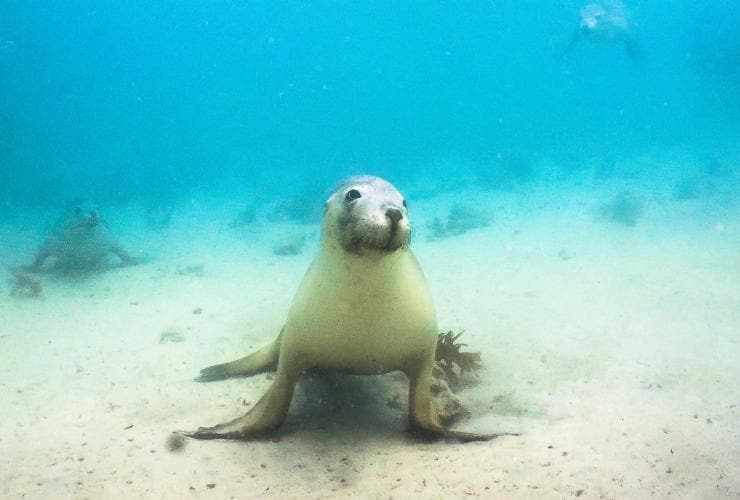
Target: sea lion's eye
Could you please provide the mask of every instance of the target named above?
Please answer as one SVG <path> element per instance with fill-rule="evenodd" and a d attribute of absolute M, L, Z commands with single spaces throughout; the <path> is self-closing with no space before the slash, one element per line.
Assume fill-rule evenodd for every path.
<path fill-rule="evenodd" d="M 347 202 L 351 202 L 361 197 L 361 193 L 357 190 L 356 189 L 352 189 L 347 192 L 345 199 Z"/>

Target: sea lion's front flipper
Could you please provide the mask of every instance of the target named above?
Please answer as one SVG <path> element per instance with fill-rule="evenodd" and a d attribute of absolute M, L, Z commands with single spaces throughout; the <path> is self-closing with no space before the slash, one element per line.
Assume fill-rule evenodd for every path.
<path fill-rule="evenodd" d="M 111 247 L 110 251 L 117 256 L 120 260 L 121 267 L 135 265 L 139 263 L 138 260 L 131 256 L 120 244 L 114 243 Z"/>
<path fill-rule="evenodd" d="M 195 431 L 177 431 L 176 433 L 186 437 L 203 440 L 222 439 L 230 439 L 245 440 L 251 437 L 255 438 L 268 432 L 271 428 L 258 429 L 249 424 L 252 423 L 248 413 L 229 422 L 210 427 L 200 427 Z"/>
<path fill-rule="evenodd" d="M 24 266 L 19 267 L 18 269 L 25 272 L 38 273 L 43 271 L 45 262 L 54 254 L 51 244 L 48 242 L 44 244 L 35 257 L 32 263 Z"/>
<path fill-rule="evenodd" d="M 445 428 L 440 424 L 438 416 L 434 408 L 431 395 L 432 367 L 433 359 L 429 358 L 418 367 L 406 371 L 409 381 L 409 420 L 412 434 L 428 439 L 441 438 L 453 439 L 461 442 L 482 441 L 489 440 L 506 435 L 517 435 L 519 434 L 506 433 L 481 434 L 450 430 Z"/>
<path fill-rule="evenodd" d="M 201 427 L 197 430 L 192 432 L 180 432 L 181 435 L 198 439 L 248 439 L 262 435 L 278 427 L 285 420 L 296 384 L 302 370 L 296 369 L 295 362 L 293 367 L 287 366 L 279 368 L 275 380 L 268 390 L 258 403 L 243 416 L 226 423 L 210 427 Z"/>
<path fill-rule="evenodd" d="M 640 57 L 640 47 L 636 40 L 630 36 L 625 37 L 625 43 L 628 55 L 634 61 L 638 61 Z"/>
<path fill-rule="evenodd" d="M 207 382 L 221 380 L 233 377 L 253 375 L 262 371 L 273 369 L 277 365 L 279 356 L 280 342 L 282 334 L 282 329 L 277 338 L 269 344 L 242 358 L 227 363 L 210 366 L 201 370 L 199 375 L 195 380 L 199 382 Z"/>
<path fill-rule="evenodd" d="M 570 53 L 579 42 L 582 37 L 582 33 L 580 28 L 576 28 L 571 36 L 568 44 L 562 53 L 566 54 L 566 55 Z"/>
<path fill-rule="evenodd" d="M 432 441 L 442 439 L 447 439 L 457 441 L 463 443 L 477 441 L 486 441 L 505 436 L 519 436 L 519 433 L 512 433 L 504 432 L 500 433 L 482 434 L 462 431 L 458 431 L 447 429 L 441 426 L 431 427 L 422 427 L 420 423 L 412 421 L 409 430 L 412 436 L 425 440 Z"/>

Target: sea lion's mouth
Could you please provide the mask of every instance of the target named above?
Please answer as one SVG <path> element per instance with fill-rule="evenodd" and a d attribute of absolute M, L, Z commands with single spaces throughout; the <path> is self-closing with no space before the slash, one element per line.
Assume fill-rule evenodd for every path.
<path fill-rule="evenodd" d="M 387 252 L 394 252 L 398 250 L 406 248 L 409 244 L 410 240 L 410 229 L 407 227 L 403 229 L 401 228 L 399 223 L 395 222 L 391 225 L 390 233 L 388 236 L 387 242 L 384 248 Z"/>
<path fill-rule="evenodd" d="M 76 227 L 83 229 L 86 229 L 96 227 L 98 224 L 97 220 L 85 219 L 76 223 Z"/>
<path fill-rule="evenodd" d="M 409 243 L 409 233 L 394 223 L 390 228 L 379 228 L 375 231 L 370 231 L 364 230 L 354 234 L 350 238 L 343 240 L 342 245 L 345 251 L 356 254 L 361 254 L 365 251 L 373 251 L 387 254 L 392 253 L 407 247 Z"/>

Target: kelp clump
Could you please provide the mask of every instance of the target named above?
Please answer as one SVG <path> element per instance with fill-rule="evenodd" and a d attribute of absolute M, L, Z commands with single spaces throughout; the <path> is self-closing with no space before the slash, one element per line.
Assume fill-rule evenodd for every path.
<path fill-rule="evenodd" d="M 466 372 L 477 372 L 481 367 L 481 352 L 461 352 L 461 348 L 465 347 L 467 344 L 457 342 L 458 338 L 464 333 L 464 330 L 456 334 L 451 331 L 439 333 L 435 359 L 444 372 L 447 378 L 451 384 L 456 384 L 461 376 Z"/>

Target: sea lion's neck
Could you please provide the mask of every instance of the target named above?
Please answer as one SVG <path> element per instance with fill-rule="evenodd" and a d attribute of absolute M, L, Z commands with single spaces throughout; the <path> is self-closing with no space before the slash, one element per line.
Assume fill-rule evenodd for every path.
<path fill-rule="evenodd" d="M 364 248 L 360 248 L 356 251 L 349 251 L 343 248 L 339 242 L 335 240 L 333 241 L 323 241 L 320 249 L 319 260 L 325 266 L 348 271 L 355 274 L 360 271 L 363 275 L 368 273 L 373 274 L 384 271 L 396 266 L 401 262 L 408 257 L 409 252 L 408 248 L 404 248 L 389 252 L 384 250 L 380 250 Z"/>

